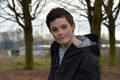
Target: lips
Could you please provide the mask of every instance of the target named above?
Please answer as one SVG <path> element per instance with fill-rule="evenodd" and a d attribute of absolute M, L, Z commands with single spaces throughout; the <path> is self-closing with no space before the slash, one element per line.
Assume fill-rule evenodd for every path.
<path fill-rule="evenodd" d="M 66 37 L 60 37 L 57 39 L 62 40 Z"/>

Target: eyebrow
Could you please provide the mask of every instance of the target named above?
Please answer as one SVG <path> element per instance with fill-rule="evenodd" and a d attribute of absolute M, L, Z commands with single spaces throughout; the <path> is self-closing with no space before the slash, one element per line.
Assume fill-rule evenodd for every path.
<path fill-rule="evenodd" d="M 66 25 L 68 24 L 63 24 L 58 27 L 61 27 Z M 50 28 L 57 28 L 54 26 L 52 27 Z"/>

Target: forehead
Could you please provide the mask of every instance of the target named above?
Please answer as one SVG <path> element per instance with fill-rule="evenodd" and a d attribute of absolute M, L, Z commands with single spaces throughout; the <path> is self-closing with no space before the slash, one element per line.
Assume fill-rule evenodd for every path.
<path fill-rule="evenodd" d="M 65 19 L 67 18 L 61 17 L 63 18 L 58 18 L 53 21 L 50 22 L 50 27 L 56 27 L 60 26 L 64 24 L 66 24 L 66 25 L 70 23 Z"/>

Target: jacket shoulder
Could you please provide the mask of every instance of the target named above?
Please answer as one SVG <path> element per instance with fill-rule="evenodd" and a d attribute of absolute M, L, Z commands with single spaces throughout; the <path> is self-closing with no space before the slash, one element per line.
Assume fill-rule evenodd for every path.
<path fill-rule="evenodd" d="M 98 43 L 99 39 L 98 35 L 94 34 L 85 34 L 87 35 L 83 35 L 91 40 L 91 41 L 96 42 Z"/>
<path fill-rule="evenodd" d="M 87 37 L 91 42 L 93 42 L 97 43 L 92 46 L 91 47 L 92 52 L 98 57 L 100 56 L 100 52 L 99 47 L 100 46 L 99 41 L 99 36 L 95 34 L 87 34 L 83 36 Z"/>
<path fill-rule="evenodd" d="M 59 47 L 59 45 L 56 41 L 52 41 L 54 42 L 52 43 L 50 48 L 51 54 L 52 57 L 53 55 L 53 54 L 57 52 Z"/>

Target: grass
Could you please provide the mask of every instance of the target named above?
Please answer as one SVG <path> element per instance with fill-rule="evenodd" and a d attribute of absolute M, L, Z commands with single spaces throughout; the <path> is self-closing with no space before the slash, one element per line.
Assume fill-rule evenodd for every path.
<path fill-rule="evenodd" d="M 120 78 L 120 61 L 119 63 L 120 59 L 120 55 L 117 55 L 117 61 L 115 65 L 114 66 L 110 65 L 108 61 L 109 61 L 108 54 L 107 56 L 103 55 L 101 58 L 101 65 L 102 63 L 101 69 L 101 73 L 102 77 L 101 75 L 101 80 L 119 80 Z"/>
<path fill-rule="evenodd" d="M 34 63 L 36 68 L 43 67 L 50 67 L 50 61 L 51 61 L 49 56 L 48 55 L 46 56 L 41 56 L 43 57 L 38 56 L 34 57 Z"/>
<path fill-rule="evenodd" d="M 101 80 L 119 80 L 120 78 L 119 74 L 120 76 L 120 55 L 118 56 L 117 57 L 117 61 L 115 65 L 116 66 L 110 66 L 108 63 L 108 56 L 104 56 L 104 54 L 101 58 L 101 66 L 102 64 L 101 69 Z M 19 69 L 23 69 L 25 64 L 25 58 L 24 56 L 10 57 L 4 55 L 0 55 L 0 70 L 12 70 Z M 47 54 L 47 56 L 34 56 L 34 63 L 35 69 L 43 68 L 47 68 L 47 70 L 50 66 L 50 58 Z"/>
<path fill-rule="evenodd" d="M 10 57 L 3 55 L 1 55 L 0 58 L 0 70 L 4 70 L 15 69 L 23 69 L 25 65 L 25 57 L 23 56 L 18 56 Z M 50 57 L 48 56 L 34 56 L 34 64 L 35 68 L 44 67 L 49 67 L 50 65 Z"/>

